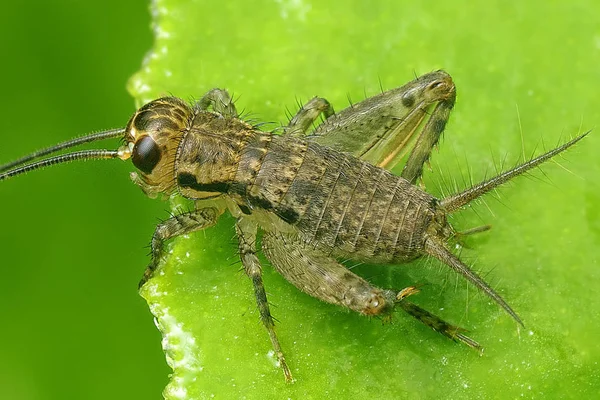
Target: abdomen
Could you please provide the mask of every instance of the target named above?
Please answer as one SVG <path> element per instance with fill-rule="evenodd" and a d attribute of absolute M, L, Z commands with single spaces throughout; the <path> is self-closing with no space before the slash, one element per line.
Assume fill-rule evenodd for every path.
<path fill-rule="evenodd" d="M 406 261 L 418 257 L 423 247 L 425 233 L 433 212 L 433 197 L 404 179 L 344 153 L 340 153 L 314 143 L 273 136 L 265 151 L 252 184 L 244 188 L 250 206 L 264 209 L 275 214 L 289 224 L 295 226 L 304 242 L 335 257 L 378 262 Z M 240 169 L 245 164 L 241 157 Z"/>

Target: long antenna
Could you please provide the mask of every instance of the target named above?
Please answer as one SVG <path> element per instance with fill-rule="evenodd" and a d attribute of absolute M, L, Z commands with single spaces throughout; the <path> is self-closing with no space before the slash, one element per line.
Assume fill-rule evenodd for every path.
<path fill-rule="evenodd" d="M 100 132 L 69 140 L 47 148 L 36 151 L 28 155 L 16 160 L 0 166 L 0 173 L 9 170 L 14 167 L 21 165 L 27 162 L 59 151 L 65 149 L 94 141 L 102 140 L 112 138 L 124 136 L 124 128 L 118 128 Z"/>
<path fill-rule="evenodd" d="M 589 131 L 558 147 L 533 159 L 504 172 L 497 176 L 476 185 L 460 193 L 447 197 L 440 201 L 440 204 L 447 213 L 450 213 L 469 203 L 473 200 L 515 177 L 524 173 L 541 164 L 547 160 L 564 151 L 578 142 L 590 133 Z"/>
<path fill-rule="evenodd" d="M 0 174 L 0 181 L 10 178 L 17 175 L 56 164 L 78 160 L 101 159 L 120 158 L 120 152 L 115 150 L 85 150 L 76 152 L 69 153 L 49 158 L 40 161 L 25 165 L 16 168 Z"/>

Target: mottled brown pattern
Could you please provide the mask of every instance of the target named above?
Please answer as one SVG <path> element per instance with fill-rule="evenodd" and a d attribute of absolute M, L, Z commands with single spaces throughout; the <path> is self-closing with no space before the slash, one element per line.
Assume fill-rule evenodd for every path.
<path fill-rule="evenodd" d="M 175 99 L 160 99 L 155 105 L 142 108 L 132 120 L 138 130 L 145 126 L 144 133 L 154 129 L 153 138 L 163 144 L 169 136 L 179 144 L 174 167 L 179 178 L 178 190 L 183 196 L 194 199 L 211 198 L 222 194 L 229 195 L 245 209 L 273 212 L 285 222 L 296 226 L 300 239 L 308 245 L 335 257 L 374 262 L 401 262 L 418 257 L 423 251 L 427 227 L 435 211 L 433 198 L 404 179 L 350 155 L 338 152 L 299 137 L 277 136 L 256 130 L 237 118 L 225 118 L 215 113 L 202 110 L 196 111 Z M 154 172 L 144 177 L 147 183 L 171 191 L 174 178 L 168 174 Z M 176 120 L 184 116 L 186 123 Z M 165 130 L 156 129 L 162 123 Z"/>
<path fill-rule="evenodd" d="M 462 330 L 405 299 L 419 291 L 414 285 L 400 290 L 378 288 L 345 267 L 339 260 L 353 260 L 368 263 L 400 263 L 425 255 L 436 258 L 475 285 L 520 323 L 518 315 L 487 283 L 451 252 L 447 243 L 455 234 L 446 216 L 505 182 L 537 166 L 581 140 L 584 134 L 540 156 L 464 191 L 439 200 L 415 185 L 445 126 L 455 102 L 456 92 L 451 77 L 441 70 L 422 76 L 403 86 L 364 100 L 335 114 L 327 99 L 314 98 L 302 107 L 279 136 L 261 131 L 238 118 L 237 110 L 227 90 L 212 89 L 192 106 L 172 97 L 155 100 L 140 108 L 131 119 L 124 131 L 112 130 L 72 140 L 31 154 L 0 167 L 0 181 L 42 167 L 79 159 L 130 158 L 138 171 L 131 174 L 132 180 L 149 196 L 170 195 L 177 191 L 183 196 L 196 201 L 196 209 L 172 216 L 158 225 L 151 241 L 152 259 L 139 285 L 151 279 L 162 258 L 164 241 L 214 225 L 222 213 L 228 210 L 235 216 L 241 263 L 252 283 L 259 312 L 286 380 L 291 382 L 292 376 L 275 331 L 256 247 L 257 232 L 263 230 L 263 252 L 278 272 L 299 289 L 323 301 L 342 306 L 368 316 L 376 316 L 388 321 L 395 309 L 400 309 L 443 335 L 477 349 L 480 345 L 463 334 Z M 117 150 L 86 150 L 64 154 L 28 164 L 31 160 L 87 142 L 116 137 L 122 133 L 125 144 Z M 385 169 L 393 165 L 412 137 L 414 142 L 401 176 L 394 176 Z M 311 135 L 308 131 L 320 115 L 327 119 Z M 481 227 L 463 233 L 468 234 L 487 230 Z"/>
<path fill-rule="evenodd" d="M 138 175 L 141 180 L 140 185 L 147 194 L 153 197 L 159 194 L 171 194 L 176 188 L 174 171 L 176 152 L 187 130 L 192 125 L 193 112 L 188 104 L 177 98 L 170 97 L 156 100 L 140 108 L 132 117 L 126 127 L 126 141 L 135 142 L 145 135 L 152 137 L 160 149 L 162 156 L 158 164 L 150 174 L 143 173 Z"/>
<path fill-rule="evenodd" d="M 440 71 L 419 78 L 401 88 L 380 94 L 333 115 L 333 109 L 325 99 L 315 98 L 303 107 L 279 136 L 257 130 L 237 118 L 237 112 L 227 93 L 218 89 L 211 90 L 194 108 L 187 108 L 176 99 L 162 99 L 143 108 L 133 119 L 136 129 L 151 133 L 164 151 L 173 151 L 164 147 L 170 136 L 178 146 L 172 170 L 165 170 L 163 160 L 147 177 L 142 171 L 142 189 L 153 184 L 158 191 L 170 192 L 174 187 L 172 173 L 176 174 L 175 184 L 182 195 L 191 199 L 221 199 L 238 219 L 236 226 L 242 263 L 253 284 L 260 315 L 288 381 L 291 375 L 276 335 L 254 247 L 257 229 L 264 230 L 263 251 L 276 270 L 301 290 L 324 301 L 346 307 L 365 315 L 389 318 L 396 305 L 415 318 L 446 336 L 478 349 L 480 345 L 463 334 L 461 329 L 448 323 L 404 299 L 418 290 L 410 286 L 399 291 L 377 288 L 344 267 L 338 260 L 350 260 L 369 263 L 402 263 L 427 254 L 437 258 L 469 280 L 507 311 L 518 323 L 522 321 L 508 304 L 485 282 L 448 249 L 446 243 L 455 233 L 447 221 L 446 214 L 569 147 L 578 139 L 464 192 L 439 201 L 414 184 L 421 175 L 423 166 L 444 129 L 455 100 L 455 88 L 449 76 Z M 429 111 L 431 116 L 422 126 L 401 176 L 395 176 L 381 166 L 393 165 L 400 151 L 417 131 Z M 150 142 L 147 158 L 136 161 L 144 168 L 150 169 L 158 158 Z M 312 136 L 305 135 L 320 113 L 329 117 Z M 356 146 L 348 143 L 346 136 L 357 140 Z M 222 212 L 225 206 L 221 205 L 214 212 Z M 220 112 L 207 111 L 208 106 Z M 339 150 L 351 150 L 353 155 Z M 174 160 L 170 152 L 167 159 Z"/>

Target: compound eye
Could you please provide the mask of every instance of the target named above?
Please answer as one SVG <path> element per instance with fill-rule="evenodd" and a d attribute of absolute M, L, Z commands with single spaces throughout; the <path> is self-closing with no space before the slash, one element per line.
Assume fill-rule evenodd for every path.
<path fill-rule="evenodd" d="M 133 148 L 131 158 L 134 165 L 141 171 L 149 175 L 161 159 L 161 153 L 159 148 L 155 141 L 149 136 L 144 136 L 138 140 L 137 140 Z"/>

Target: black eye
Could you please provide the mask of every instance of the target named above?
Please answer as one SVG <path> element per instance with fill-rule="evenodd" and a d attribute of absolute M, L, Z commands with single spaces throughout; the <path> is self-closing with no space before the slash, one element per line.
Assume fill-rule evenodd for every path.
<path fill-rule="evenodd" d="M 147 174 L 150 174 L 161 158 L 160 150 L 155 141 L 149 136 L 145 136 L 136 141 L 133 149 L 131 158 L 133 163 L 138 169 Z"/>

